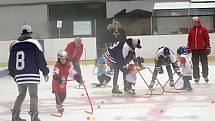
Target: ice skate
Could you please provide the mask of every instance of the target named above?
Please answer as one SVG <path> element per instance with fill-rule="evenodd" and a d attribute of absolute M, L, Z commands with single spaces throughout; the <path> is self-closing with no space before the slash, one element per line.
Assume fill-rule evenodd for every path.
<path fill-rule="evenodd" d="M 124 92 L 126 93 L 124 94 L 129 95 L 135 95 L 136 93 L 134 89 L 130 89 Z"/>

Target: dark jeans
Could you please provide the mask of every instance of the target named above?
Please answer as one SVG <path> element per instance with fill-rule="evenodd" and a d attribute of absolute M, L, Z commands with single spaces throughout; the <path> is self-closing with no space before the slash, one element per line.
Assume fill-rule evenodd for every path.
<path fill-rule="evenodd" d="M 64 101 L 66 97 L 66 92 L 56 92 L 55 95 L 56 103 L 57 105 L 61 105 Z"/>
<path fill-rule="evenodd" d="M 202 65 L 202 76 L 205 78 L 209 77 L 208 76 L 208 58 L 206 53 L 205 50 L 192 50 L 192 55 L 193 71 L 193 75 L 194 79 L 196 79 L 200 78 L 199 63 L 199 59 Z"/>
<path fill-rule="evenodd" d="M 173 80 L 173 76 L 172 72 L 171 65 L 166 65 L 166 69 L 169 77 L 169 80 Z M 152 81 L 155 81 L 157 77 L 158 71 L 157 69 L 156 71 L 156 66 L 153 72 L 152 79 Z"/>
<path fill-rule="evenodd" d="M 28 87 L 28 91 L 30 96 L 30 111 L 34 114 L 38 112 L 38 84 L 19 84 L 18 87 L 18 91 L 19 93 L 16 99 L 13 109 L 16 112 L 20 112 L 20 109 L 23 102 L 26 96 L 27 89 Z"/>
<path fill-rule="evenodd" d="M 114 72 L 113 79 L 113 87 L 114 89 L 117 85 L 119 73 L 119 69 L 120 70 L 118 66 L 116 65 L 118 64 L 112 64 Z M 127 72 L 126 71 L 122 71 L 123 75 L 124 85 L 124 90 L 126 91 L 129 85 L 129 84 L 126 80 L 126 74 Z"/>

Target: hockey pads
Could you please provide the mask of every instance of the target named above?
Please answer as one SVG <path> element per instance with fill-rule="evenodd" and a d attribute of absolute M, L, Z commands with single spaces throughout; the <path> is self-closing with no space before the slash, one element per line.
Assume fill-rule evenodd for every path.
<path fill-rule="evenodd" d="M 182 74 L 178 66 L 177 62 L 173 63 L 172 64 L 173 68 L 175 72 L 176 72 L 178 76 L 182 76 Z"/>

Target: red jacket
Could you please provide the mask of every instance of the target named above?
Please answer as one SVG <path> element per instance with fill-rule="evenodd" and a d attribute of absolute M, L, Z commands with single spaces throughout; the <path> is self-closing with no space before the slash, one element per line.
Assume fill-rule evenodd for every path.
<path fill-rule="evenodd" d="M 54 70 L 52 85 L 52 92 L 66 92 L 66 88 L 68 76 L 69 75 L 70 67 L 71 67 L 69 63 L 66 63 L 66 65 L 64 67 L 62 66 L 58 63 L 54 66 Z M 60 77 L 63 81 L 64 82 L 60 83 L 56 80 L 54 78 L 56 78 L 56 76 Z"/>
<path fill-rule="evenodd" d="M 188 38 L 188 42 L 187 47 L 188 51 L 196 50 L 201 49 L 211 49 L 210 44 L 209 36 L 207 28 L 203 26 L 194 26 L 196 27 L 191 27 L 189 33 Z"/>
<path fill-rule="evenodd" d="M 69 43 L 66 48 L 65 51 L 67 51 L 68 55 L 69 55 L 69 59 L 72 60 L 80 61 L 81 56 L 83 52 L 83 45 L 82 43 L 80 47 L 75 46 L 75 42 L 73 41 Z"/>

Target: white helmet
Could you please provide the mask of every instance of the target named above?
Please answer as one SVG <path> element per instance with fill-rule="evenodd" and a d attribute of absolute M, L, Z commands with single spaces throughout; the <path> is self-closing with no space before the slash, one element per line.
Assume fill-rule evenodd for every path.
<path fill-rule="evenodd" d="M 57 55 L 57 58 L 66 58 L 64 59 L 68 58 L 68 53 L 66 51 L 62 50 L 60 50 Z"/>

